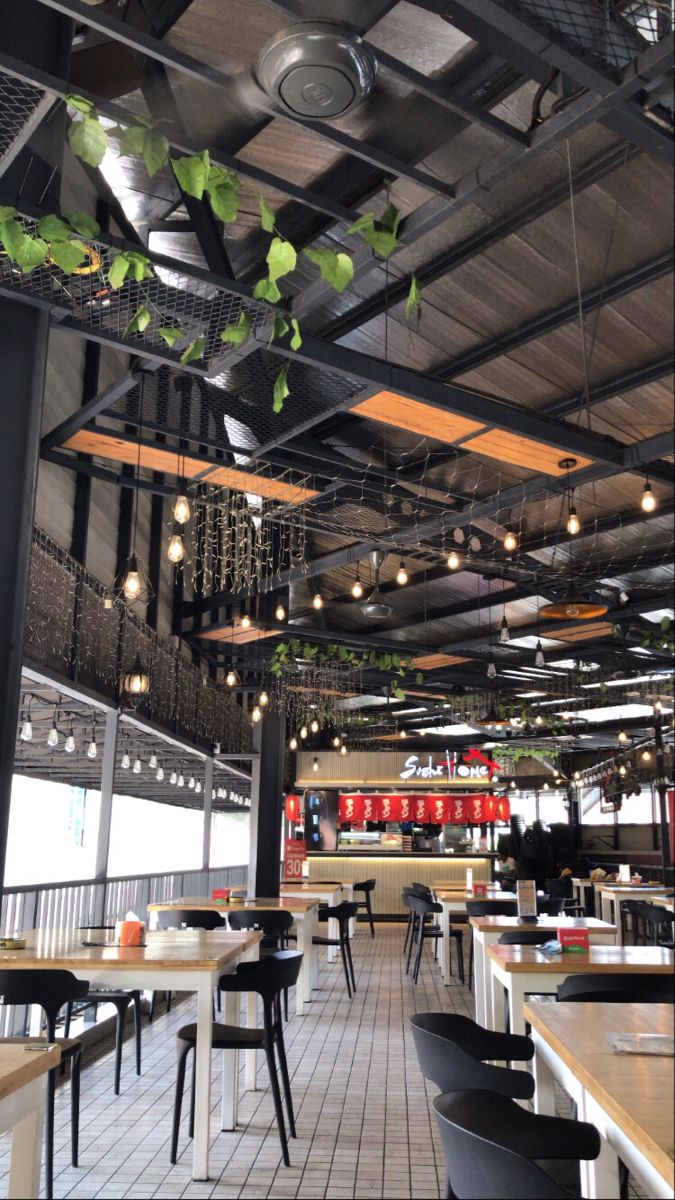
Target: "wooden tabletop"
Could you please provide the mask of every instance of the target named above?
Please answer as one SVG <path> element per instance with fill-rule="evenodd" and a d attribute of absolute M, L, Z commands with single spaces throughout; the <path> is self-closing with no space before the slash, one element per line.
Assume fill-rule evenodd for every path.
<path fill-rule="evenodd" d="M 507 972 L 518 973 L 609 973 L 627 972 L 668 974 L 672 972 L 675 959 L 672 951 L 661 947 L 591 945 L 586 952 L 566 952 L 552 956 L 543 953 L 537 946 L 487 945 L 487 954 Z"/>
<path fill-rule="evenodd" d="M 450 890 L 443 888 L 436 888 L 436 893 L 439 899 L 446 902 L 459 901 L 471 901 L 475 900 L 482 903 L 510 902 L 517 906 L 517 898 L 515 894 L 506 892 L 490 893 L 478 896 L 471 892 Z"/>
<path fill-rule="evenodd" d="M 432 890 L 441 891 L 460 891 L 466 894 L 466 880 L 437 880 L 432 882 L 429 886 Z M 502 892 L 499 883 L 487 883 L 489 892 L 496 891 Z M 477 883 L 482 884 L 487 881 L 477 880 Z"/>
<path fill-rule="evenodd" d="M 286 881 L 282 880 L 280 886 L 285 891 L 299 891 L 303 890 L 314 891 L 324 893 L 332 893 L 338 890 L 342 887 L 342 883 L 328 883 L 320 881 L 303 880 L 302 882 L 296 880 Z"/>
<path fill-rule="evenodd" d="M 637 893 L 666 893 L 669 889 L 666 885 L 654 884 L 606 884 L 602 882 L 594 884 L 600 892 L 605 891 L 612 894 Z"/>
<path fill-rule="evenodd" d="M 46 929 L 26 932 L 27 944 L 24 950 L 0 951 L 0 966 L 6 969 L 73 968 L 83 973 L 87 966 L 118 970 L 137 969 L 141 963 L 152 969 L 166 968 L 173 971 L 218 970 L 258 943 L 262 936 L 259 932 L 199 931 L 156 931 L 147 933 L 147 945 L 143 947 L 118 947 L 110 942 L 103 946 L 82 946 L 82 940 L 99 940 L 95 931 L 79 930 Z"/>
<path fill-rule="evenodd" d="M 240 911 L 244 908 L 257 908 L 269 910 L 293 911 L 300 913 L 309 911 L 317 906 L 318 901 L 308 899 L 304 900 L 287 897 L 259 898 L 235 897 L 228 902 L 216 900 L 209 898 L 184 898 L 148 904 L 148 911 L 171 911 L 177 909 L 206 911 L 216 911 L 224 917 L 231 911 Z"/>
<path fill-rule="evenodd" d="M 607 1040 L 607 1033 L 659 1033 L 672 1035 L 674 1031 L 673 1006 L 668 1004 L 539 1003 L 529 1001 L 524 1007 L 525 1018 L 617 1125 L 636 1146 L 672 1188 L 675 1184 L 673 1153 L 674 1104 L 673 1057 L 624 1055 L 613 1052 Z"/>
<path fill-rule="evenodd" d="M 2 1041 L 0 1045 L 0 1102 L 25 1085 L 59 1064 L 61 1057 L 61 1049 L 56 1045 L 48 1050 L 32 1051 L 24 1049 L 26 1043 L 23 1039 L 22 1042 Z M 41 1038 L 29 1039 L 34 1044 L 42 1040 Z"/>
<path fill-rule="evenodd" d="M 617 926 L 596 918 L 559 916 L 547 917 L 540 917 L 537 922 L 522 924 L 517 916 L 501 916 L 489 915 L 478 917 L 470 917 L 469 924 L 480 930 L 505 931 L 535 930 L 554 931 L 559 928 L 572 929 L 587 929 L 591 932 L 601 931 L 609 934 L 616 934 Z"/>

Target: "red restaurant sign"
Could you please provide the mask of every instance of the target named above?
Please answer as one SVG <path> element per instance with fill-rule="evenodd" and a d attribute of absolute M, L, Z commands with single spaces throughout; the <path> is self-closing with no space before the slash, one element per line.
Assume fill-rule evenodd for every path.
<path fill-rule="evenodd" d="M 484 824 L 495 820 L 508 821 L 510 814 L 510 804 L 508 798 L 485 794 L 457 795 L 444 795 L 415 793 L 408 795 L 373 793 L 343 793 L 338 798 L 338 818 L 340 823 L 359 823 L 365 821 L 385 821 L 396 822 L 413 820 L 418 823 L 453 824 Z"/>

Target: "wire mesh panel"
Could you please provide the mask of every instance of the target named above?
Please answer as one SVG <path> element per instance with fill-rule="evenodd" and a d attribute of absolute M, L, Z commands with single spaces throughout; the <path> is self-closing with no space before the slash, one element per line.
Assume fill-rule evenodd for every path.
<path fill-rule="evenodd" d="M 663 38 L 672 28 L 672 18 L 667 3 L 626 3 L 622 0 L 518 0 L 510 7 L 544 23 L 555 37 L 582 51 L 585 57 L 618 70 L 624 67 L 646 48 Z"/>
<path fill-rule="evenodd" d="M 5 162 L 11 158 L 15 142 L 32 122 L 37 110 L 42 106 L 44 99 L 44 92 L 4 72 L 0 72 L 0 174 Z"/>

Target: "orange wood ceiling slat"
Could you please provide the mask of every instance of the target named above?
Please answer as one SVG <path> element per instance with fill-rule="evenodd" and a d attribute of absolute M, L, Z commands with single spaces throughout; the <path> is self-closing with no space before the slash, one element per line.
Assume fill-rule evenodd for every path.
<path fill-rule="evenodd" d="M 613 625 L 608 622 L 593 622 L 567 628 L 557 629 L 551 629 L 547 626 L 544 630 L 545 636 L 560 641 L 581 641 L 593 638 L 603 638 L 613 635 Z"/>
<path fill-rule="evenodd" d="M 564 475 L 566 470 L 558 465 L 566 456 L 563 450 L 545 444 L 504 430 L 492 429 L 478 435 L 461 444 L 464 450 L 531 470 L 556 476 Z M 576 455 L 576 469 L 590 465 L 594 460 Z"/>
<path fill-rule="evenodd" d="M 198 478 L 202 481 L 285 503 L 301 503 L 317 496 L 319 492 L 284 481 L 237 469 L 220 466 L 214 467 L 203 460 L 186 455 L 181 461 L 181 474 L 190 479 Z M 75 433 L 63 444 L 65 448 L 122 464 L 135 465 L 138 460 L 138 443 L 134 440 L 89 429 L 83 429 Z M 140 451 L 140 465 L 147 469 L 176 475 L 178 468 L 177 452 L 157 447 L 142 445 Z"/>
<path fill-rule="evenodd" d="M 484 423 L 462 417 L 388 391 L 382 391 L 361 402 L 349 411 L 366 418 L 410 431 L 423 436 L 447 442 L 454 442 L 458 439 L 484 428 Z"/>
<path fill-rule="evenodd" d="M 432 670 L 440 667 L 460 664 L 469 661 L 466 657 L 454 656 L 442 653 L 436 653 L 427 655 L 414 659 L 414 665 L 421 670 Z"/>
<path fill-rule="evenodd" d="M 240 625 L 227 625 L 209 629 L 199 630 L 196 634 L 200 639 L 219 641 L 227 641 L 234 645 L 241 645 L 254 641 L 272 637 L 279 636 L 279 630 L 268 630 L 252 627 L 245 629 Z"/>

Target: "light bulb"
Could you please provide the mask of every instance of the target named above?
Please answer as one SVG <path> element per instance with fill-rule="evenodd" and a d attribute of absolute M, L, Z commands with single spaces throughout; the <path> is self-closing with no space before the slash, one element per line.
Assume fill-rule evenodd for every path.
<path fill-rule="evenodd" d="M 518 546 L 518 538 L 515 532 L 509 527 L 507 527 L 503 542 L 504 549 L 509 552 L 512 552 L 516 550 Z"/>
<path fill-rule="evenodd" d="M 97 758 L 97 743 L 93 737 L 87 748 L 87 757 L 92 760 Z"/>
<path fill-rule="evenodd" d="M 499 638 L 500 644 L 507 644 L 510 639 L 509 625 L 505 614 L 502 619 L 500 630 Z"/>
<path fill-rule="evenodd" d="M 627 769 L 625 765 L 621 764 L 618 772 L 620 776 L 625 777 L 627 773 Z"/>
<path fill-rule="evenodd" d="M 122 589 L 126 599 L 132 601 L 136 600 L 140 594 L 142 586 L 139 572 L 135 569 L 130 569 L 125 576 Z"/>
<path fill-rule="evenodd" d="M 137 757 L 134 761 L 132 771 L 135 774 L 141 774 L 142 765 L 141 760 Z"/>
<path fill-rule="evenodd" d="M 617 734 L 617 739 L 619 743 L 624 744 L 628 742 L 629 738 L 627 733 L 622 730 Z"/>
<path fill-rule="evenodd" d="M 497 669 L 495 664 L 493 660 L 490 660 L 488 664 L 486 673 L 488 678 L 492 679 L 497 676 Z"/>
<path fill-rule="evenodd" d="M 260 693 L 258 699 L 258 704 L 263 707 L 267 706 L 269 703 L 269 696 L 267 692 L 263 689 Z"/>
<path fill-rule="evenodd" d="M 363 586 L 360 580 L 359 575 L 357 570 L 356 575 L 351 591 L 352 596 L 356 599 L 362 598 L 364 591 Z"/>
<path fill-rule="evenodd" d="M 197 780 L 195 784 L 195 791 L 198 795 L 202 790 L 202 786 L 201 781 Z"/>
<path fill-rule="evenodd" d="M 124 751 L 121 760 L 121 768 L 126 770 L 130 768 L 131 764 L 130 756 L 128 751 Z"/>
<path fill-rule="evenodd" d="M 396 577 L 396 581 L 401 587 L 408 583 L 409 576 L 405 566 L 404 560 L 402 558 Z"/>
<path fill-rule="evenodd" d="M 323 606 L 323 599 L 321 595 L 317 592 L 314 596 L 312 601 L 312 605 L 315 610 L 320 610 Z"/>
<path fill-rule="evenodd" d="M 401 729 L 399 733 L 399 738 L 402 740 L 406 738 L 407 736 L 405 729 Z"/>
<path fill-rule="evenodd" d="M 540 667 L 540 668 L 545 666 L 545 658 L 542 645 L 540 640 L 537 641 L 534 663 L 536 667 Z"/>
<path fill-rule="evenodd" d="M 182 534 L 173 534 L 168 542 L 167 554 L 169 561 L 176 565 L 183 561 L 185 554 L 185 549 Z"/>
<path fill-rule="evenodd" d="M 317 733 L 319 730 L 319 722 L 314 718 L 310 724 L 310 729 L 312 733 Z"/>
<path fill-rule="evenodd" d="M 648 749 L 644 749 L 641 755 L 641 760 L 647 763 L 651 761 L 652 757 L 651 753 Z"/>
<path fill-rule="evenodd" d="M 225 682 L 227 686 L 231 688 L 237 685 L 239 678 L 237 672 L 232 668 L 230 668 L 227 673 L 225 678 Z"/>
<path fill-rule="evenodd" d="M 47 744 L 51 749 L 57 746 L 59 741 L 58 730 L 54 724 L 49 731 L 47 738 Z"/>
<path fill-rule="evenodd" d="M 517 786 L 516 781 L 514 780 L 512 780 L 510 784 L 511 789 L 515 789 Z"/>
<path fill-rule="evenodd" d="M 251 628 L 251 619 L 248 614 L 244 614 L 241 618 L 241 624 L 242 628 L 247 629 Z"/>
<path fill-rule="evenodd" d="M 644 488 L 641 503 L 642 510 L 649 513 L 654 511 L 656 507 L 656 499 L 654 495 L 650 484 L 647 482 Z"/>
<path fill-rule="evenodd" d="M 456 551 L 452 550 L 448 555 L 447 564 L 450 570 L 456 570 L 460 567 L 461 563 L 460 557 Z"/>
<path fill-rule="evenodd" d="M 283 622 L 286 617 L 286 612 L 285 608 L 282 604 L 278 604 L 275 610 L 275 619 L 279 622 Z"/>
<path fill-rule="evenodd" d="M 307 727 L 303 725 L 300 729 L 299 734 L 300 738 L 303 740 L 307 739 L 308 735 L 308 731 Z"/>
<path fill-rule="evenodd" d="M 663 709 L 663 705 L 660 699 L 656 699 L 653 706 L 656 713 L 661 713 Z"/>
<path fill-rule="evenodd" d="M 346 744 L 344 743 L 340 746 L 340 751 L 341 755 L 345 756 L 348 752 L 348 748 Z"/>
<path fill-rule="evenodd" d="M 75 750 L 75 741 L 74 736 L 72 730 L 70 730 L 64 745 L 64 748 L 67 753 L 73 753 Z"/>
<path fill-rule="evenodd" d="M 319 763 L 318 758 L 314 757 L 312 765 L 312 770 L 314 773 L 318 773 L 319 769 Z"/>
<path fill-rule="evenodd" d="M 172 511 L 173 518 L 178 524 L 185 525 L 190 518 L 191 514 L 190 504 L 186 495 L 181 494 L 176 497 Z"/>
<path fill-rule="evenodd" d="M 540 727 L 543 723 L 543 718 L 539 713 L 535 718 L 535 724 Z"/>
<path fill-rule="evenodd" d="M 156 769 L 158 764 L 156 754 L 153 752 L 150 756 L 148 764 L 149 768 L 152 770 Z"/>
<path fill-rule="evenodd" d="M 543 785 L 543 790 L 547 790 L 546 791 L 550 790 L 548 782 L 545 781 Z"/>
<path fill-rule="evenodd" d="M 251 713 L 251 719 L 253 723 L 258 723 L 262 718 L 262 712 L 261 708 L 257 705 L 255 705 Z"/>
<path fill-rule="evenodd" d="M 296 751 L 298 747 L 298 741 L 296 736 L 292 736 L 289 742 L 289 749 L 292 751 Z"/>
<path fill-rule="evenodd" d="M 335 749 L 339 748 L 340 744 L 340 739 L 337 735 L 332 739 L 332 743 Z"/>
<path fill-rule="evenodd" d="M 575 781 L 580 781 L 581 777 L 581 775 L 579 771 L 575 771 L 574 776 Z"/>
<path fill-rule="evenodd" d="M 196 781 L 194 777 L 195 776 L 190 776 L 190 777 L 188 781 L 188 786 L 191 790 L 195 788 Z"/>
<path fill-rule="evenodd" d="M 177 772 L 173 770 L 170 777 L 170 781 L 169 782 L 174 785 L 177 784 L 178 777 Z"/>
<path fill-rule="evenodd" d="M 104 597 L 103 606 L 104 610 L 109 611 L 113 610 L 114 602 L 112 596 L 106 594 Z"/>
<path fill-rule="evenodd" d="M 164 779 L 164 769 L 160 766 L 158 766 L 156 774 L 156 780 L 161 783 Z"/>
<path fill-rule="evenodd" d="M 26 718 L 23 722 L 21 727 L 20 738 L 24 741 L 31 741 L 33 734 L 32 723 L 30 718 Z"/>
<path fill-rule="evenodd" d="M 185 780 L 184 775 L 181 771 L 178 775 L 177 782 L 177 786 L 179 787 L 183 787 L 185 783 Z"/>
<path fill-rule="evenodd" d="M 581 530 L 581 523 L 575 507 L 571 507 L 566 525 L 567 532 L 573 536 L 577 535 Z"/>

